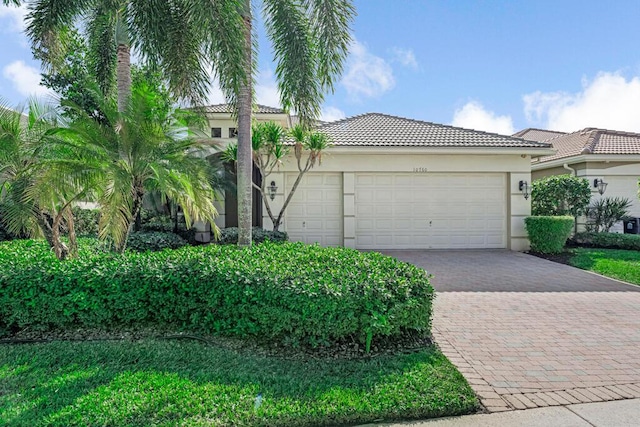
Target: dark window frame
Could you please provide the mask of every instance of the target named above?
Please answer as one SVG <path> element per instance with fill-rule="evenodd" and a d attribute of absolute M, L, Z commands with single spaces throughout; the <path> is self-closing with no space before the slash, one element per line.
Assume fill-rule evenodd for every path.
<path fill-rule="evenodd" d="M 211 130 L 211 137 L 214 138 L 221 138 L 222 136 L 222 128 L 218 127 L 212 127 Z"/>

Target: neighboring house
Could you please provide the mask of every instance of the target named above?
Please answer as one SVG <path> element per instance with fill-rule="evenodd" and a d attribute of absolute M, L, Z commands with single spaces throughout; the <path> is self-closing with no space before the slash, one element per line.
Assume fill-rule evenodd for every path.
<path fill-rule="evenodd" d="M 323 157 L 323 162 L 306 174 L 286 212 L 282 230 L 287 231 L 291 240 L 364 249 L 432 249 L 505 248 L 515 250 L 528 250 L 528 242 L 523 221 L 530 213 L 530 199 L 525 199 L 520 188 L 520 181 L 531 182 L 531 158 L 553 154 L 550 144 L 375 113 L 369 113 L 322 125 L 317 129 L 329 135 L 333 145 Z M 279 211 L 298 174 L 292 157 L 285 160 L 279 171 L 268 177 L 277 187 L 272 207 Z M 266 228 L 270 228 L 272 222 L 265 216 L 261 223 Z"/>
<path fill-rule="evenodd" d="M 640 217 L 640 202 L 638 198 L 638 180 L 640 176 L 640 134 L 635 133 L 593 128 L 586 128 L 579 131 L 565 134 L 560 132 L 533 130 L 526 130 L 519 132 L 515 135 L 535 140 L 538 135 L 539 141 L 550 143 L 557 152 L 552 155 L 543 156 L 532 160 L 532 179 L 536 179 L 551 175 L 573 173 L 577 176 L 588 179 L 595 199 L 602 197 L 625 197 L 630 199 L 633 204 L 630 210 L 631 216 Z M 596 179 L 604 181 L 607 185 L 604 195 L 600 195 L 594 183 Z M 544 132 L 552 137 L 544 139 Z"/>

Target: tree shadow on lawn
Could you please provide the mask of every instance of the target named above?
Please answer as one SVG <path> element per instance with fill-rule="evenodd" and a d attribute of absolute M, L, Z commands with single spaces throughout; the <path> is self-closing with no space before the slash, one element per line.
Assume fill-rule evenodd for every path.
<path fill-rule="evenodd" d="M 477 401 L 462 376 L 438 350 L 432 347 L 416 353 L 356 360 L 326 359 L 292 360 L 263 356 L 191 342 L 146 340 L 137 342 L 61 342 L 16 346 L 0 346 L 0 417 L 12 426 L 53 425 L 212 425 L 328 425 L 362 423 L 381 419 L 388 420 L 424 418 L 468 413 L 477 409 Z M 263 400 L 259 408 L 255 408 L 257 394 L 262 392 Z"/>

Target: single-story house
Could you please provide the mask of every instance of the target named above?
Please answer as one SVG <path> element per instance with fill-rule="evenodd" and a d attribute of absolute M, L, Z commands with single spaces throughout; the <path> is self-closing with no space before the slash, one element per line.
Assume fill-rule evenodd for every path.
<path fill-rule="evenodd" d="M 328 135 L 333 143 L 321 162 L 305 175 L 286 211 L 282 230 L 287 232 L 292 240 L 367 249 L 433 249 L 506 248 L 519 251 L 528 249 L 529 244 L 524 227 L 524 218 L 530 214 L 530 199 L 525 197 L 531 178 L 531 159 L 554 154 L 551 144 L 376 113 L 369 113 L 322 125 L 317 128 Z M 278 212 L 297 176 L 295 161 L 292 155 L 268 180 L 277 186 L 271 206 Z M 224 202 L 219 206 L 221 213 L 220 227 L 228 226 L 229 210 Z M 261 226 L 271 228 L 271 220 L 264 214 Z"/>
<path fill-rule="evenodd" d="M 515 134 L 515 136 L 551 144 L 557 153 L 532 159 L 532 180 L 552 175 L 566 174 L 570 173 L 588 179 L 593 192 L 593 200 L 602 197 L 624 197 L 630 199 L 633 203 L 629 213 L 635 217 L 640 217 L 640 201 L 638 197 L 638 180 L 640 176 L 640 134 L 636 133 L 593 128 L 587 128 L 571 133 L 566 133 L 533 129 L 526 129 Z M 600 195 L 598 185 L 602 182 L 607 184 L 603 195 Z"/>

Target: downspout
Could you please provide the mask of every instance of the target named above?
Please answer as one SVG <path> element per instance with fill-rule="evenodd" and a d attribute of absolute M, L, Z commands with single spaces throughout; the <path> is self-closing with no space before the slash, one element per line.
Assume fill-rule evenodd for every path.
<path fill-rule="evenodd" d="M 563 168 L 570 171 L 572 176 L 576 176 L 576 172 L 574 168 L 569 167 L 567 163 L 563 163 Z M 576 216 L 574 219 L 574 237 L 576 233 L 577 235 L 577 223 L 578 219 Z"/>

